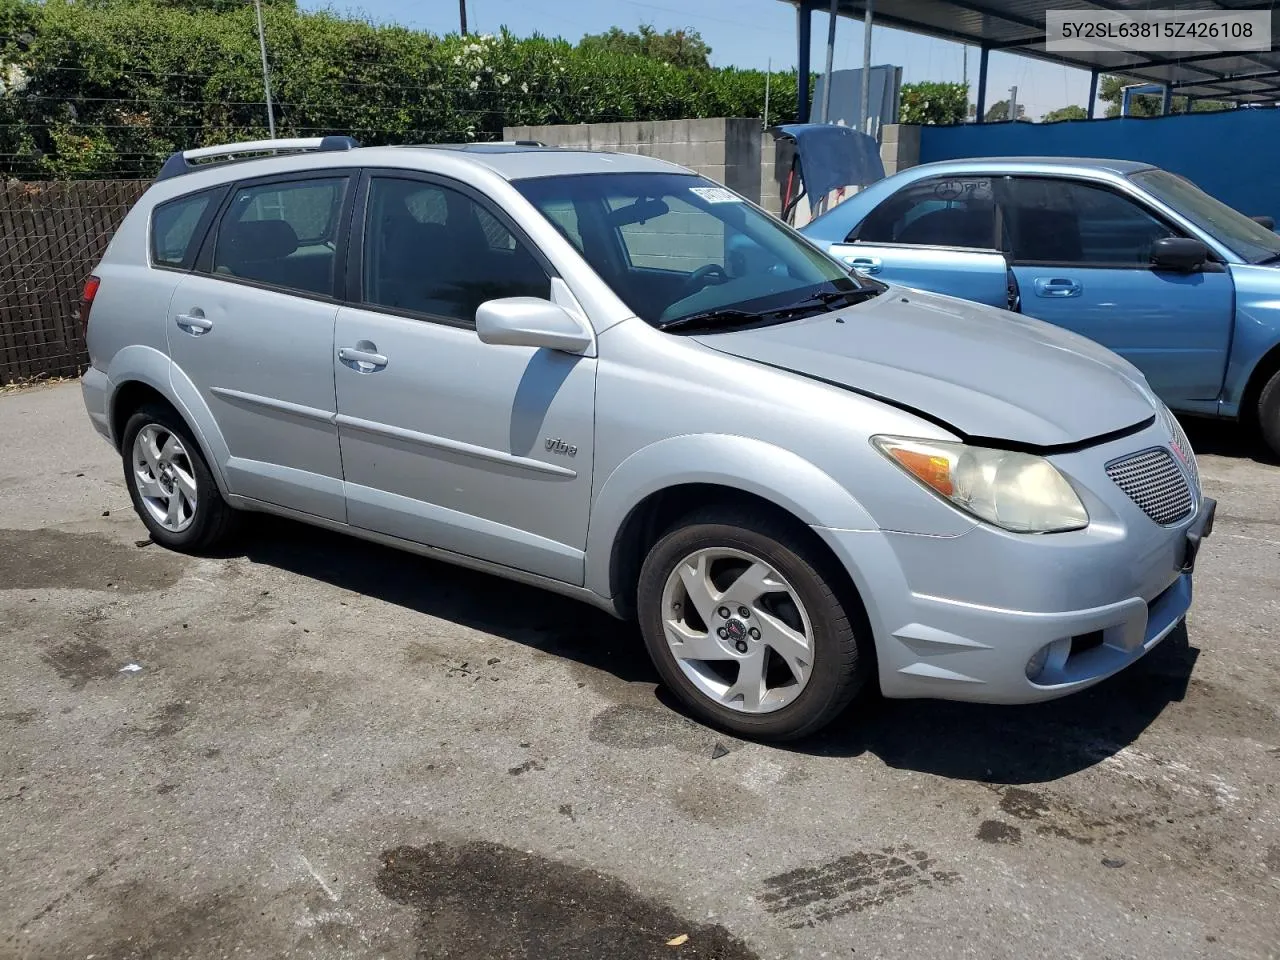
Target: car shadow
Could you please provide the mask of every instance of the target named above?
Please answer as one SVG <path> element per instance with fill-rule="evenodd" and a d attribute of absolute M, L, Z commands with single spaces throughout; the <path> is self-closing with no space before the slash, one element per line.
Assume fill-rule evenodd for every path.
<path fill-rule="evenodd" d="M 890 701 L 874 693 L 863 694 L 850 710 L 818 735 L 777 747 L 792 752 L 831 757 L 878 756 L 889 766 L 958 779 L 1007 784 L 1047 782 L 1089 767 L 1133 743 L 1170 703 L 1184 699 L 1199 650 L 1190 644 L 1184 624 L 1137 664 L 1086 692 L 1046 703 L 1023 706 L 1000 706 L 928 700 Z M 583 603 L 528 586 L 291 521 L 262 516 L 239 546 L 245 558 L 496 636 L 605 673 L 625 683 L 651 686 L 655 703 L 683 714 L 683 707 L 660 685 L 637 628 Z"/>
<path fill-rule="evenodd" d="M 1223 421 L 1182 415 L 1179 419 L 1197 455 L 1213 455 L 1236 459 L 1250 459 L 1266 465 L 1280 465 L 1280 458 L 1266 446 L 1256 428 L 1233 421 Z"/>
<path fill-rule="evenodd" d="M 1022 784 L 1052 781 L 1087 768 L 1133 744 L 1170 704 L 1184 699 L 1200 651 L 1190 643 L 1184 622 L 1139 662 L 1100 684 L 1078 694 L 1038 704 L 1011 706 L 951 702 L 938 700 L 890 700 L 874 695 L 857 702 L 843 719 L 794 749 L 832 757 L 870 752 L 892 767 L 956 779 L 1005 784 Z"/>

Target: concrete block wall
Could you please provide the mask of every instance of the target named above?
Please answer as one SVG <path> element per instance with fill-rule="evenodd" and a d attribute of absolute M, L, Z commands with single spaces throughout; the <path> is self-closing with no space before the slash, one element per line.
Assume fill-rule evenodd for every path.
<path fill-rule="evenodd" d="M 724 184 L 755 202 L 760 198 L 760 120 L 733 118 L 511 127 L 504 128 L 504 140 L 536 140 L 557 146 L 629 152 L 665 160 L 685 166 L 708 178 Z"/>
<path fill-rule="evenodd" d="M 919 164 L 921 153 L 921 129 L 920 125 L 898 124 L 884 124 L 881 129 L 881 157 L 887 177 L 900 171 Z"/>
<path fill-rule="evenodd" d="M 680 164 L 757 202 L 760 198 L 761 145 L 758 120 L 715 118 L 709 119 L 511 127 L 504 128 L 504 140 L 532 140 L 567 148 L 606 150 L 638 154 Z M 689 218 L 692 223 L 706 224 L 705 218 L 695 218 L 693 206 L 681 210 L 677 201 L 671 200 L 669 212 L 658 221 L 630 224 L 620 229 L 632 260 L 637 266 L 689 271 L 709 263 L 725 264 L 724 229 L 701 234 L 673 229 L 675 218 Z M 673 246 L 672 235 L 680 236 L 680 242 Z"/>

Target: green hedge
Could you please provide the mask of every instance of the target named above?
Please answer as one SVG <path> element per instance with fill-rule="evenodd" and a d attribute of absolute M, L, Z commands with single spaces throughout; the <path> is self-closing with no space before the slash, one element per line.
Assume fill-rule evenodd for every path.
<path fill-rule="evenodd" d="M 393 26 L 379 26 L 326 13 L 301 13 L 286 3 L 267 5 L 265 14 L 278 136 L 349 133 L 366 144 L 500 139 L 502 126 L 763 115 L 766 75 L 760 71 L 680 69 L 645 57 L 576 48 L 565 41 L 542 38 L 436 36 Z M 0 0 L 0 174 L 24 178 L 150 176 L 173 150 L 267 136 L 253 7 L 246 2 L 228 10 L 184 8 L 162 0 Z M 796 73 L 772 75 L 769 123 L 794 120 Z M 915 102 L 909 85 L 903 87 L 903 105 Z"/>
<path fill-rule="evenodd" d="M 350 133 L 367 144 L 497 139 L 504 125 L 541 124 L 762 115 L 766 78 L 763 72 L 734 70 L 682 70 L 643 57 L 577 50 L 564 40 L 439 36 L 273 5 L 265 10 L 278 136 Z M 186 11 L 149 2 L 73 4 L 62 1 L 0 0 L 0 172 L 18 176 L 151 175 L 162 157 L 177 149 L 267 135 L 254 16 L 250 5 L 227 13 Z M 773 75 L 769 122 L 794 119 L 796 74 Z"/>

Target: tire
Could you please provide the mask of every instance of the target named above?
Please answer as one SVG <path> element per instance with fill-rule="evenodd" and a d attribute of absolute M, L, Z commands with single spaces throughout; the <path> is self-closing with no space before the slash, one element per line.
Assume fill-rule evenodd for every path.
<path fill-rule="evenodd" d="M 715 727 L 755 740 L 791 740 L 815 733 L 843 711 L 863 686 L 871 664 L 870 639 L 856 596 L 841 600 L 846 591 L 840 571 L 791 522 L 760 509 L 713 507 L 689 513 L 656 542 L 643 563 L 637 589 L 637 611 L 646 647 L 664 683 L 696 717 Z"/>
<path fill-rule="evenodd" d="M 204 552 L 227 540 L 232 532 L 236 517 L 235 511 L 223 500 L 206 461 L 192 433 L 180 416 L 171 407 L 148 403 L 127 419 L 122 438 L 121 452 L 126 484 L 135 510 L 146 527 L 153 541 L 175 551 L 187 553 Z M 142 447 L 150 440 L 150 460 Z M 173 506 L 176 497 L 177 505 L 172 514 L 165 508 Z"/>
<path fill-rule="evenodd" d="M 1259 396 L 1257 412 L 1261 436 L 1271 452 L 1280 457 L 1280 371 L 1277 371 L 1264 386 Z"/>

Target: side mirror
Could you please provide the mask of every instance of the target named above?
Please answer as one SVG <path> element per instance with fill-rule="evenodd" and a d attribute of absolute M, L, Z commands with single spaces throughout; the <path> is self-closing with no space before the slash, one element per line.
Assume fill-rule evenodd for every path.
<path fill-rule="evenodd" d="M 1251 219 L 1270 230 L 1275 230 L 1275 220 L 1273 217 L 1265 215 L 1252 216 Z"/>
<path fill-rule="evenodd" d="M 562 307 L 547 300 L 530 297 L 512 297 L 488 301 L 481 304 L 476 312 L 476 328 L 480 341 L 489 344 L 544 348 L 580 355 L 591 347 L 593 340 L 591 333 L 584 324 Z"/>
<path fill-rule="evenodd" d="M 1167 237 L 1156 240 L 1151 246 L 1150 261 L 1153 267 L 1159 270 L 1188 273 L 1202 266 L 1209 259 L 1209 250 L 1203 242 L 1192 238 L 1183 238 Z"/>

